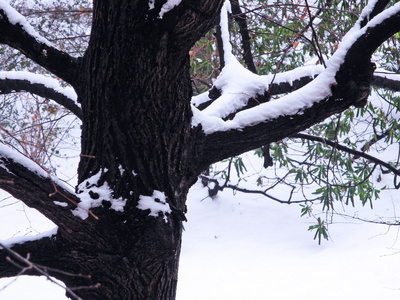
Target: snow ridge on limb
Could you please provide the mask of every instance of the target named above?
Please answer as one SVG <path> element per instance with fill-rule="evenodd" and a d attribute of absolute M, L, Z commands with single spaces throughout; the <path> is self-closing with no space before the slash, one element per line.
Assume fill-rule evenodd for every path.
<path fill-rule="evenodd" d="M 6 246 L 11 247 L 16 244 L 23 244 L 30 241 L 36 241 L 47 237 L 49 238 L 56 235 L 57 233 L 58 228 L 56 227 L 52 229 L 35 235 L 29 235 L 14 237 L 4 240 L 0 240 L 2 244 Z"/>
<path fill-rule="evenodd" d="M 18 12 L 12 7 L 4 0 L 0 1 L 0 8 L 7 17 L 10 23 L 14 25 L 20 25 L 24 31 L 37 40 L 38 42 L 43 43 L 50 47 L 54 47 L 54 44 L 49 41 L 45 38 L 40 35 L 27 21 L 25 17 Z"/>
<path fill-rule="evenodd" d="M 57 178 L 47 173 L 44 169 L 28 158 L 16 151 L 5 145 L 0 143 L 0 189 L 4 190 L 31 208 L 39 209 L 42 214 L 49 219 L 59 227 L 59 233 L 78 231 L 83 221 L 73 215 L 72 210 L 76 208 L 79 199 L 71 188 L 67 186 Z M 84 223 L 89 228 L 93 217 Z M 61 206 L 60 203 L 66 204 Z"/>
<path fill-rule="evenodd" d="M 0 0 L 0 43 L 6 44 L 20 51 L 25 55 L 60 78 L 73 85 L 79 81 L 77 71 L 78 59 L 73 57 L 66 53 L 55 48 L 53 44 L 43 37 L 30 25 L 26 19 L 13 8 L 4 0 Z"/>
<path fill-rule="evenodd" d="M 327 67 L 315 80 L 302 88 L 294 92 L 275 101 L 266 102 L 249 109 L 244 110 L 237 113 L 232 120 L 223 120 L 222 117 L 227 113 L 221 113 L 217 104 L 213 104 L 203 112 L 194 108 L 193 111 L 194 116 L 192 125 L 196 126 L 201 123 L 204 133 L 209 134 L 220 131 L 237 130 L 241 130 L 245 127 L 275 119 L 281 116 L 289 116 L 300 114 L 305 110 L 309 108 L 332 95 L 332 89 L 337 83 L 335 77 L 345 61 L 347 55 L 349 51 L 356 42 L 366 34 L 367 30 L 374 27 L 391 18 L 398 18 L 400 8 L 400 4 L 398 3 L 392 7 L 377 15 L 364 26 L 360 29 L 359 24 L 349 31 L 344 38 L 338 49 L 328 62 Z M 224 99 L 224 94 L 222 95 L 224 104 L 224 110 L 232 112 L 238 108 L 235 102 L 245 103 L 238 90 L 228 91 L 224 93 L 239 95 L 229 102 Z M 230 69 L 234 64 L 236 72 L 229 73 L 232 79 L 240 80 L 246 77 L 245 71 L 240 72 L 236 60 L 231 59 L 232 54 L 228 54 L 225 68 Z M 248 95 L 248 99 L 254 96 L 254 89 L 241 90 L 241 94 Z M 371 7 L 367 6 L 364 10 L 372 11 Z M 252 84 L 257 84 L 256 79 Z M 393 29 L 392 32 L 396 32 L 399 28 L 397 30 Z M 376 49 L 371 49 L 371 53 L 375 50 Z M 224 76 L 223 71 L 220 76 Z"/>
<path fill-rule="evenodd" d="M 68 109 L 79 118 L 82 119 L 82 114 L 80 105 L 77 101 L 77 95 L 72 87 L 63 87 L 58 80 L 50 77 L 39 74 L 36 74 L 24 71 L 5 71 L 0 73 L 0 94 L 7 94 L 13 91 L 18 92 L 22 91 L 29 92 L 36 95 L 53 100 L 57 103 Z"/>
<path fill-rule="evenodd" d="M 400 2 L 375 15 L 367 24 L 362 27 L 358 24 L 346 34 L 338 49 L 328 62 L 327 67 L 318 77 L 305 86 L 277 100 L 269 101 L 238 112 L 230 119 L 224 119 L 216 115 L 210 115 L 210 110 L 206 113 L 192 106 L 193 115 L 192 126 L 205 133 L 204 154 L 204 163 L 208 164 L 257 148 L 268 142 L 273 142 L 303 130 L 323 120 L 332 115 L 343 111 L 351 106 L 361 106 L 366 104 L 370 85 L 373 80 L 374 67 L 370 61 L 372 55 L 376 48 L 388 38 L 400 30 Z M 369 5 L 365 10 L 376 11 L 372 6 L 380 1 Z M 243 73 L 229 74 L 236 78 L 240 78 Z M 202 96 L 201 102 L 205 102 L 206 98 Z M 242 93 L 250 94 L 246 89 Z"/>
<path fill-rule="evenodd" d="M 167 0 L 167 2 L 163 4 L 162 8 L 161 6 L 161 12 L 160 10 L 159 16 L 161 19 L 164 15 L 164 14 L 168 12 L 180 4 L 182 0 Z"/>

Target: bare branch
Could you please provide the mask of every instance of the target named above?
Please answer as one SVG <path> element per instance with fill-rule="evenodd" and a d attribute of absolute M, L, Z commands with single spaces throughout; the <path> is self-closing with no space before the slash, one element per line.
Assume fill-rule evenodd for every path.
<path fill-rule="evenodd" d="M 386 75 L 380 73 L 376 73 L 372 82 L 372 85 L 378 88 L 381 88 L 397 92 L 400 91 L 400 80 L 396 80 L 392 78 L 387 78 L 391 75 L 393 75 L 393 73 L 388 73 L 388 76 L 384 76 Z"/>
<path fill-rule="evenodd" d="M 289 204 L 300 203 L 311 202 L 315 200 L 291 200 L 293 195 L 294 190 L 294 186 L 292 189 L 288 199 L 286 200 L 282 200 L 271 195 L 267 193 L 271 188 L 270 187 L 266 189 L 262 190 L 255 190 L 244 188 L 242 188 L 237 185 L 230 184 L 226 181 L 224 185 L 220 185 L 217 179 L 215 179 L 202 175 L 199 177 L 203 180 L 202 181 L 207 183 L 210 182 L 214 183 L 215 185 L 213 189 L 211 189 L 209 193 L 211 197 L 216 195 L 218 191 L 222 191 L 225 189 L 230 189 L 234 191 L 238 191 L 244 193 L 253 194 L 257 194 L 262 195 L 272 200 L 282 204 Z"/>
<path fill-rule="evenodd" d="M 388 163 L 381 160 L 373 156 L 361 151 L 355 150 L 351 148 L 347 147 L 336 142 L 328 139 L 315 136 L 308 135 L 306 134 L 299 133 L 291 136 L 291 137 L 295 138 L 299 138 L 309 140 L 320 142 L 324 144 L 328 145 L 334 148 L 345 152 L 356 156 L 357 157 L 362 157 L 373 162 L 386 168 L 392 172 L 396 175 L 400 176 L 400 169 L 397 169 Z"/>
<path fill-rule="evenodd" d="M 29 241 L 21 244 L 7 245 L 3 242 L 0 243 L 0 277 L 11 277 L 19 275 L 20 271 L 15 266 L 11 265 L 7 258 L 10 254 L 21 262 L 24 262 L 18 259 L 23 255 L 27 256 L 34 257 L 35 262 L 42 264 L 47 264 L 50 258 L 48 253 L 56 254 L 60 252 L 57 248 L 55 241 L 51 237 L 46 237 L 39 240 Z M 39 275 L 33 268 L 29 268 L 31 269 L 25 271 L 24 274 L 29 275 Z M 55 255 L 55 256 L 51 258 L 57 260 L 59 256 Z"/>

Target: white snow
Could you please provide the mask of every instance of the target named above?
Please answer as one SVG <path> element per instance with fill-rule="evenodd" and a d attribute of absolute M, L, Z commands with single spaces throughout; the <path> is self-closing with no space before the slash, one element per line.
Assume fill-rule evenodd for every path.
<path fill-rule="evenodd" d="M 125 169 L 121 166 L 123 165 L 119 165 L 118 168 L 120 172 L 121 177 L 125 172 Z"/>
<path fill-rule="evenodd" d="M 313 233 L 306 231 L 309 225 L 308 220 L 300 217 L 298 206 L 290 206 L 278 204 L 264 198 L 245 195 L 238 193 L 234 196 L 231 191 L 222 192 L 215 200 L 207 198 L 207 192 L 199 185 L 193 187 L 189 196 L 187 222 L 185 228 L 179 274 L 177 300 L 241 300 L 245 299 L 314 300 L 324 299 L 328 300 L 375 299 L 397 300 L 400 296 L 399 253 L 398 229 L 384 227 L 342 219 L 336 224 L 330 226 L 331 241 L 325 242 L 320 246 L 312 239 Z M 389 214 L 395 199 L 380 200 L 375 206 L 375 210 Z M 359 214 L 363 214 L 367 208 L 357 208 Z"/>
<path fill-rule="evenodd" d="M 149 0 L 149 1 L 148 5 L 150 10 L 155 8 L 155 0 Z"/>
<path fill-rule="evenodd" d="M 20 244 L 24 243 L 28 241 L 32 241 L 39 240 L 45 237 L 50 237 L 56 235 L 57 233 L 58 228 L 56 227 L 52 229 L 44 232 L 42 232 L 37 234 L 32 236 L 33 235 L 20 236 L 9 238 L 10 239 L 0 240 L 0 241 L 4 246 L 11 247 L 16 244 Z"/>
<path fill-rule="evenodd" d="M 160 213 L 164 215 L 164 219 L 166 223 L 167 222 L 167 218 L 165 214 L 170 213 L 171 213 L 171 210 L 169 204 L 167 203 L 167 199 L 164 193 L 160 191 L 156 190 L 154 190 L 152 196 L 146 196 L 140 195 L 139 197 L 139 201 L 137 207 L 138 208 L 142 210 L 150 210 L 149 216 L 158 217 Z"/>
<path fill-rule="evenodd" d="M 292 84 L 294 81 L 304 77 L 315 77 L 325 70 L 325 68 L 321 65 L 306 65 L 308 66 L 299 67 L 295 69 L 281 73 L 277 73 L 274 79 L 273 78 L 273 83 L 278 84 L 283 83 L 287 83 Z M 271 75 L 263 75 L 265 76 L 260 76 L 270 79 L 274 77 Z"/>
<path fill-rule="evenodd" d="M 237 63 L 237 59 L 235 57 L 232 52 L 232 46 L 230 42 L 230 39 L 228 14 L 231 13 L 231 8 L 230 1 L 226 0 L 225 1 L 221 9 L 220 18 L 221 36 L 223 44 L 224 56 L 224 60 L 226 65 L 228 65 L 232 63 L 236 64 Z"/>
<path fill-rule="evenodd" d="M 67 207 L 68 205 L 68 203 L 64 202 L 57 201 L 53 201 L 54 204 L 62 207 Z"/>
<path fill-rule="evenodd" d="M 386 78 L 390 80 L 400 81 L 400 74 L 386 71 L 387 70 L 380 69 L 376 69 L 374 73 L 374 75 L 379 77 Z"/>
<path fill-rule="evenodd" d="M 13 160 L 13 161 L 18 163 L 24 166 L 31 171 L 40 176 L 45 177 L 49 177 L 49 174 L 42 168 L 30 159 L 8 146 L 0 142 L 0 157 L 2 157 Z M 6 166 L 5 166 L 1 163 L 0 162 L 0 166 L 7 170 Z M 10 174 L 12 175 L 11 171 Z"/>
<path fill-rule="evenodd" d="M 207 190 L 199 182 L 191 190 L 188 197 L 188 222 L 184 223 L 185 227 L 178 280 L 177 300 L 241 300 L 245 299 L 314 300 L 324 299 L 329 300 L 377 299 L 396 300 L 400 297 L 399 252 L 398 227 L 388 227 L 358 222 L 343 218 L 330 226 L 331 241 L 325 242 L 320 246 L 312 239 L 313 233 L 306 231 L 312 220 L 300 217 L 298 205 L 283 205 L 261 197 L 238 193 L 234 194 L 228 190 L 221 193 L 214 199 L 207 197 Z M 2 291 L 1 288 L 13 279 L 0 279 L 0 299 L 5 300 L 23 299 L 40 300 L 66 300 L 64 291 L 47 280 L 43 277 L 27 277 L 23 276 Z M 385 198 L 375 202 L 375 209 L 356 207 L 355 209 L 347 208 L 349 214 L 365 215 L 373 217 L 378 215 L 395 216 L 399 208 L 396 191 L 391 191 Z M 4 213 L 16 220 L 25 216 L 22 212 L 13 210 L 9 207 L 3 207 L 1 211 L 0 225 L 2 237 L 18 231 L 18 221 L 9 228 L 9 220 L 3 217 Z M 31 226 L 35 227 L 43 221 L 39 217 L 31 218 Z M 157 197 L 163 198 L 163 192 L 156 193 Z"/>
<path fill-rule="evenodd" d="M 41 84 L 50 89 L 52 89 L 61 94 L 74 101 L 76 105 L 81 106 L 77 101 L 77 95 L 75 91 L 72 87 L 63 87 L 58 80 L 45 75 L 37 74 L 25 71 L 0 71 L 0 79 L 22 80 L 26 80 L 34 84 Z"/>
<path fill-rule="evenodd" d="M 18 24 L 21 25 L 24 30 L 25 31 L 30 35 L 35 38 L 38 42 L 43 43 L 50 47 L 54 48 L 54 45 L 49 41 L 40 35 L 28 22 L 24 16 L 23 16 L 18 12 L 4 0 L 0 0 L 0 9 L 4 11 L 11 24 L 16 25 L 14 24 Z"/>
<path fill-rule="evenodd" d="M 103 201 L 107 201 L 111 203 L 110 209 L 118 211 L 123 211 L 127 200 L 122 198 L 113 198 L 112 191 L 106 181 L 100 186 L 97 186 L 99 181 L 102 174 L 107 172 L 107 169 L 101 169 L 98 173 L 94 174 L 90 177 L 78 185 L 78 193 L 77 195 L 81 201 L 78 206 L 72 212 L 75 216 L 79 217 L 84 220 L 89 217 L 89 209 L 101 206 Z M 96 200 L 91 197 L 89 192 L 99 195 Z"/>
<path fill-rule="evenodd" d="M 182 0 L 167 0 L 167 2 L 162 5 L 159 15 L 160 18 L 163 18 L 164 14 L 168 12 L 180 4 Z M 154 1 L 150 1 L 149 4 L 149 8 L 154 7 Z"/>
<path fill-rule="evenodd" d="M 237 113 L 233 119 L 225 121 L 222 118 L 246 104 L 246 97 L 253 97 L 263 89 L 262 83 L 266 86 L 261 76 L 256 80 L 257 75 L 249 75 L 249 71 L 240 65 L 231 52 L 225 54 L 226 69 L 235 71 L 221 72 L 220 77 L 215 80 L 223 86 L 231 82 L 234 84 L 224 89 L 222 95 L 203 111 L 198 110 L 193 104 L 192 107 L 193 115 L 192 122 L 192 126 L 197 126 L 201 124 L 203 130 L 207 135 L 218 131 L 225 131 L 233 129 L 240 130 L 246 126 L 250 126 L 276 118 L 280 116 L 288 116 L 297 114 L 301 114 L 304 109 L 307 108 L 331 95 L 331 87 L 336 84 L 335 76 L 344 60 L 346 54 L 348 50 L 360 36 L 364 34 L 368 28 L 374 27 L 400 10 L 400 3 L 398 3 L 373 18 L 367 25 L 360 29 L 358 26 L 353 27 L 345 36 L 338 49 L 327 63 L 326 69 L 321 72 L 317 78 L 307 85 L 275 101 L 271 101 Z M 227 19 L 227 14 L 228 6 L 226 3 L 221 13 L 221 27 L 224 44 L 224 51 L 232 49 L 229 40 L 229 33 L 224 23 Z M 253 76 L 253 84 L 248 88 L 240 85 L 241 80 L 246 81 Z M 371 9 L 368 5 L 366 10 Z M 283 75 L 280 80 L 284 79 Z M 203 97 L 200 101 L 204 101 Z"/>

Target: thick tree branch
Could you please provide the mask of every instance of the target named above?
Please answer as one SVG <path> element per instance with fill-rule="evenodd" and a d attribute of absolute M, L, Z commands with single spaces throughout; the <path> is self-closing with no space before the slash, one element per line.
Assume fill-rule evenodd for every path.
<path fill-rule="evenodd" d="M 279 80 L 278 84 L 277 80 L 270 85 L 267 93 L 270 96 L 274 96 L 292 92 L 303 87 L 315 79 L 319 75 L 318 71 L 313 74 L 298 77 L 294 76 L 290 76 L 290 80 Z M 391 79 L 376 72 L 373 77 L 371 84 L 372 86 L 389 90 L 394 91 L 400 91 L 400 80 Z M 214 86 L 209 90 L 209 96 L 207 101 L 196 104 L 194 104 L 199 110 L 203 110 L 206 108 L 221 96 L 221 90 L 220 90 Z M 266 95 L 262 95 L 261 98 L 257 97 L 254 99 L 259 103 L 264 103 L 263 98 Z M 276 78 L 285 77 L 285 73 L 278 73 Z M 243 110 L 255 106 L 250 104 L 242 109 Z M 321 67 L 321 72 L 323 69 Z"/>
<path fill-rule="evenodd" d="M 0 43 L 6 44 L 20 51 L 29 58 L 48 70 L 52 73 L 74 86 L 79 83 L 78 68 L 78 59 L 72 57 L 66 53 L 54 48 L 51 43 L 40 37 L 26 22 L 25 18 L 19 14 L 10 6 L 8 4 L 2 3 L 0 7 Z"/>
<path fill-rule="evenodd" d="M 183 0 L 179 5 L 170 10 L 162 16 L 162 20 L 158 17 L 161 6 L 166 1 L 155 1 L 155 7 L 154 11 L 150 11 L 149 15 L 155 18 L 155 21 L 162 23 L 161 27 L 166 28 L 170 35 L 170 41 L 175 47 L 175 49 L 180 49 L 179 53 L 175 53 L 182 57 L 182 56 L 187 55 L 187 53 L 194 44 L 197 41 L 208 31 L 215 25 L 224 0 L 213 0 L 193 1 Z"/>
<path fill-rule="evenodd" d="M 32 261 L 37 264 L 44 265 L 54 265 L 54 261 L 57 261 L 60 257 L 57 255 L 61 253 L 53 237 L 46 237 L 39 240 L 30 241 L 20 244 L 8 245 L 12 251 L 25 258 L 29 256 Z M 20 273 L 21 269 L 12 264 L 6 257 L 14 258 L 15 256 L 11 253 L 7 249 L 0 246 L 0 278 L 17 276 Z M 33 268 L 30 268 L 25 271 L 23 275 L 43 275 Z"/>
<path fill-rule="evenodd" d="M 253 101 L 257 103 L 261 103 L 266 102 L 265 97 L 269 98 L 269 97 L 292 92 L 304 86 L 309 83 L 317 77 L 324 68 L 323 67 L 317 68 L 314 66 L 309 67 L 305 67 L 296 69 L 291 71 L 280 73 L 274 75 L 274 82 L 270 83 L 267 90 L 259 97 L 254 97 Z M 222 92 L 220 88 L 213 86 L 208 93 L 208 99 L 206 98 L 201 101 L 194 100 L 192 104 L 200 110 L 204 110 L 221 96 Z M 271 81 L 271 76 L 266 75 L 262 75 L 261 78 L 267 83 Z M 250 103 L 249 106 L 244 107 L 239 110 L 243 110 L 255 106 Z M 248 101 L 252 103 L 252 100 Z"/>
<path fill-rule="evenodd" d="M 52 278 L 50 276 L 54 277 L 62 281 L 69 277 L 78 277 L 84 280 L 90 280 L 91 276 L 90 275 L 70 273 L 58 268 L 64 268 L 60 263 L 62 260 L 63 255 L 62 253 L 64 249 L 58 241 L 56 236 L 52 236 L 37 240 L 27 241 L 23 243 L 19 243 L 8 245 L 3 242 L 0 242 L 0 278 L 24 275 L 29 275 L 44 276 L 55 284 L 57 284 L 66 289 L 67 295 L 73 299 L 82 300 L 73 290 L 92 288 L 98 288 L 99 284 L 91 286 L 82 286 L 74 288 L 65 287 L 61 285 Z M 53 267 L 48 267 L 50 265 Z"/>
<path fill-rule="evenodd" d="M 332 115 L 343 111 L 353 105 L 359 107 L 365 105 L 369 92 L 369 86 L 373 76 L 374 67 L 370 62 L 371 55 L 379 45 L 392 35 L 400 30 L 400 19 L 399 4 L 394 5 L 378 22 L 376 17 L 359 32 L 359 36 L 346 51 L 343 62 L 335 75 L 336 85 L 331 85 L 331 95 L 327 96 L 322 100 L 314 101 L 312 105 L 305 106 L 296 113 L 292 114 L 282 113 L 277 117 L 268 118 L 258 123 L 245 114 L 249 124 L 235 128 L 241 119 L 223 124 L 219 122 L 219 129 L 226 125 L 225 131 L 210 131 L 204 138 L 204 166 L 221 160 L 262 146 L 267 143 L 273 142 L 300 132 Z M 263 111 L 262 116 L 270 114 L 267 110 L 268 106 L 275 107 L 273 102 L 263 104 Z M 307 94 L 302 94 L 300 89 L 295 94 L 304 99 Z M 308 97 L 313 98 L 314 94 L 310 93 Z M 304 89 L 305 93 L 309 92 L 309 89 Z M 313 88 L 319 88 L 314 83 Z M 291 101 L 295 100 L 292 96 Z"/>
<path fill-rule="evenodd" d="M 363 27 L 373 18 L 378 14 L 382 12 L 390 1 L 391 0 L 378 0 L 375 4 L 371 9 L 372 10 L 368 11 L 360 17 L 360 26 Z"/>
<path fill-rule="evenodd" d="M 64 234 L 69 234 L 73 233 L 78 234 L 82 231 L 80 226 L 84 226 L 90 231 L 94 223 L 95 219 L 91 217 L 84 221 L 78 217 L 74 216 L 72 212 L 76 207 L 80 200 L 75 195 L 59 184 L 53 179 L 42 169 L 27 158 L 4 145 L 0 146 L 0 163 L 2 167 L 0 169 L 0 188 L 6 191 L 16 198 L 20 200 L 30 207 L 36 209 L 53 222 L 59 227 L 59 233 Z"/>
<path fill-rule="evenodd" d="M 22 91 L 31 93 L 37 95 L 41 97 L 47 98 L 52 100 L 64 107 L 68 109 L 73 113 L 80 119 L 82 119 L 82 114 L 81 109 L 71 97 L 64 92 L 62 87 L 59 85 L 57 81 L 50 78 L 46 78 L 43 82 L 33 82 L 27 79 L 19 78 L 12 78 L 16 76 L 8 76 L 7 72 L 3 73 L 0 73 L 0 94 L 7 94 L 13 92 L 20 92 Z M 54 88 L 49 86 L 48 81 L 52 81 L 54 87 L 58 86 L 58 88 Z M 13 71 L 11 75 L 17 74 Z M 33 74 L 39 76 L 39 75 Z"/>

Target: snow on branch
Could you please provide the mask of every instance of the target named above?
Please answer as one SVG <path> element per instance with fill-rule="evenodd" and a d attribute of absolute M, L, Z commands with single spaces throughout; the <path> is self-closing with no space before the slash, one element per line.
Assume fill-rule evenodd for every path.
<path fill-rule="evenodd" d="M 28 22 L 25 17 L 20 14 L 4 0 L 0 0 L 0 43 L 6 44 L 20 51 L 25 55 L 57 76 L 73 85 L 78 79 L 76 67 L 78 63 L 78 59 L 72 57 L 66 53 L 55 48 L 53 44 L 39 34 Z"/>
<path fill-rule="evenodd" d="M 70 110 L 74 114 L 81 119 L 82 115 L 80 104 L 77 103 L 77 95 L 72 87 L 63 87 L 58 80 L 47 76 L 23 71 L 5 71 L 0 73 L 0 94 L 8 94 L 6 93 L 25 91 L 46 98 L 50 99 Z"/>
<path fill-rule="evenodd" d="M 29 235 L 14 237 L 4 240 L 0 240 L 2 245 L 4 245 L 8 247 L 12 247 L 16 244 L 22 244 L 31 241 L 36 241 L 47 237 L 49 238 L 56 235 L 57 233 L 58 228 L 56 227 L 52 229 L 35 235 Z"/>
<path fill-rule="evenodd" d="M 0 143 L 0 189 L 9 193 L 18 200 L 20 200 L 28 206 L 36 209 L 59 227 L 59 230 L 64 231 L 79 230 L 80 223 L 83 222 L 80 218 L 75 217 L 72 212 L 79 204 L 79 199 L 71 188 L 63 183 L 57 178 L 49 174 L 33 161 L 16 151 L 5 145 Z M 90 211 L 88 212 L 94 217 L 89 220 L 98 218 Z M 85 225 L 90 227 L 90 222 L 86 222 Z"/>
<path fill-rule="evenodd" d="M 167 13 L 175 7 L 179 5 L 180 4 L 182 0 L 167 0 L 167 2 L 163 4 L 162 8 L 161 6 L 161 10 L 158 17 L 163 18 L 164 14 Z"/>
<path fill-rule="evenodd" d="M 224 5 L 221 14 L 221 24 L 222 36 L 224 44 L 225 60 L 226 65 L 215 83 L 215 87 L 225 87 L 220 97 L 214 101 L 211 105 L 202 111 L 192 106 L 193 115 L 192 126 L 201 125 L 205 134 L 211 134 L 216 132 L 234 130 L 242 130 L 247 127 L 276 119 L 282 116 L 289 116 L 300 115 L 315 104 L 332 96 L 332 90 L 337 84 L 336 77 L 343 66 L 349 52 L 358 40 L 364 40 L 368 30 L 385 22 L 390 19 L 397 20 L 400 9 L 400 2 L 373 17 L 362 29 L 359 22 L 347 33 L 338 49 L 327 63 L 326 69 L 321 72 L 317 78 L 305 86 L 277 100 L 262 103 L 254 107 L 237 112 L 232 119 L 224 120 L 226 116 L 245 106 L 250 99 L 268 89 L 268 84 L 258 76 L 245 69 L 235 58 L 232 53 L 227 25 L 228 4 Z M 375 2 L 364 8 L 363 17 L 371 12 Z M 372 53 L 376 49 L 368 49 Z M 379 45 L 371 45 L 372 48 Z M 359 63 L 365 64 L 365 60 Z M 203 96 L 202 101 L 207 100 Z M 394 27 L 391 31 L 396 32 Z M 365 41 L 366 44 L 372 41 Z"/>
<path fill-rule="evenodd" d="M 28 22 L 25 17 L 18 12 L 12 7 L 4 0 L 0 1 L 0 8 L 6 16 L 7 17 L 9 22 L 13 25 L 20 25 L 23 30 L 28 34 L 33 37 L 40 43 L 46 44 L 46 45 L 50 47 L 54 47 L 53 43 L 52 43 L 40 35 Z"/>

